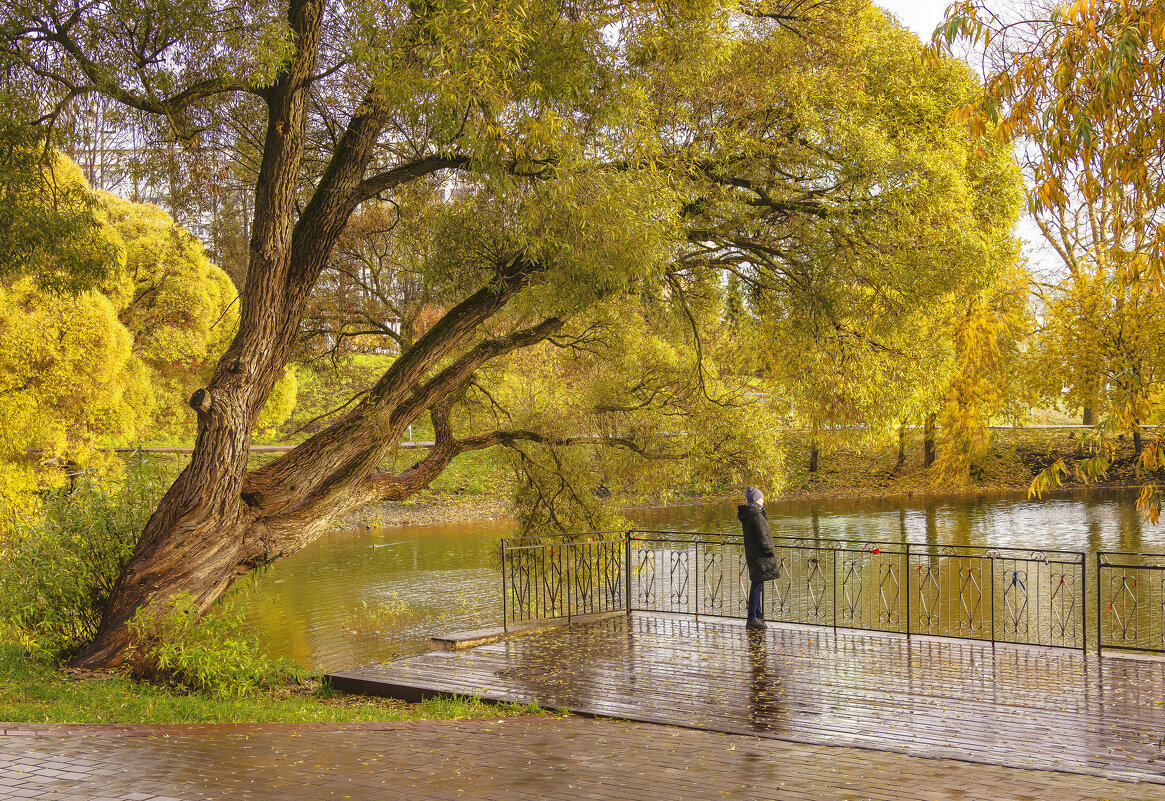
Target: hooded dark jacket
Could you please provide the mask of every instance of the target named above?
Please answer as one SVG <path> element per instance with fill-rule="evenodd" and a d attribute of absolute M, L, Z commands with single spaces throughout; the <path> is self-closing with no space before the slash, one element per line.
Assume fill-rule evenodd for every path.
<path fill-rule="evenodd" d="M 738 517 L 742 524 L 744 545 L 750 580 L 756 582 L 775 580 L 780 576 L 780 566 L 775 554 L 771 531 L 765 511 L 761 506 L 750 504 L 738 506 Z"/>

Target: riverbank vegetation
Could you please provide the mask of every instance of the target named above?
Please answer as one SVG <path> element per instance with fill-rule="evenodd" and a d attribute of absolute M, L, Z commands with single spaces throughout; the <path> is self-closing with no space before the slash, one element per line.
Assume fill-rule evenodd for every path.
<path fill-rule="evenodd" d="M 16 645 L 0 644 L 0 720 L 12 723 L 131 724 L 143 725 L 185 723 L 288 723 L 492 718 L 541 713 L 540 708 L 524 705 L 487 703 L 470 698 L 435 698 L 412 704 L 389 699 L 361 698 L 338 694 L 320 686 L 319 677 L 303 676 L 263 692 L 222 695 L 186 692 L 163 686 L 140 682 L 116 673 L 84 674 L 64 672 L 56 661 L 30 657 Z"/>
<path fill-rule="evenodd" d="M 248 629 L 242 612 L 250 596 L 243 586 L 202 616 L 189 599 L 180 599 L 159 616 L 144 611 L 131 622 L 132 644 L 123 669 L 110 672 L 63 671 L 61 662 L 82 648 L 93 635 L 114 582 L 130 556 L 142 525 L 165 487 L 153 474 L 141 472 L 121 488 L 105 489 L 83 482 L 66 495 L 59 490 L 49 494 L 35 523 L 22 524 L 0 552 L 0 719 L 6 722 L 159 724 L 174 723 L 389 721 L 393 720 L 475 718 L 539 713 L 534 706 L 486 704 L 471 698 L 433 699 L 414 704 L 385 699 L 356 700 L 332 693 L 319 678 L 286 660 L 267 655 L 263 633 Z M 377 631 L 416 611 L 400 606 L 368 609 L 359 622 Z"/>
<path fill-rule="evenodd" d="M 357 509 L 507 495 L 521 530 L 603 529 L 627 503 L 727 493 L 745 483 L 810 492 L 857 486 L 908 491 L 1064 480 L 1110 476 L 1118 462 L 1149 479 L 1165 460 L 1165 444 L 1142 431 L 1160 422 L 1160 208 L 1159 178 L 1129 160 L 1155 142 L 1126 111 L 1159 90 L 1139 80 L 1142 49 L 1160 46 L 1159 13 L 1130 0 L 1108 17 L 1082 2 L 1052 15 L 1048 53 L 1007 50 L 983 87 L 966 64 L 941 52 L 959 38 L 979 42 L 997 21 L 973 3 L 959 3 L 930 51 L 866 0 L 731 4 L 355 3 L 338 10 L 322 0 L 296 0 L 285 7 L 157 8 L 149 30 L 126 24 L 112 6 L 65 13 L 51 3 L 5 10 L 0 100 L 18 124 L 0 128 L 0 240 L 10 252 L 0 268 L 0 441 L 5 621 L 27 652 L 89 669 L 116 668 L 165 687 L 213 696 L 233 687 L 268 693 L 291 669 L 268 661 L 222 602 L 237 581 L 323 535 Z M 1070 272 L 1064 281 L 1033 280 L 1012 230 L 1026 202 Z M 1039 412 L 1096 422 L 1086 439 L 1043 447 L 992 433 L 991 423 L 1032 421 Z M 189 443 L 193 449 L 154 488 L 107 449 L 137 442 Z M 1034 121 L 1072 101 L 1120 128 L 1074 129 L 1063 147 L 1070 116 L 1043 132 Z M 1083 75 L 1116 100 L 1080 101 L 1064 68 L 1080 49 L 1101 54 Z M 291 441 L 291 452 L 256 459 L 252 441 Z M 1041 152 L 1017 158 L 1011 140 L 1023 133 Z M 117 146 L 97 153 L 94 142 L 112 131 Z M 422 450 L 398 447 L 407 438 L 432 442 Z"/>

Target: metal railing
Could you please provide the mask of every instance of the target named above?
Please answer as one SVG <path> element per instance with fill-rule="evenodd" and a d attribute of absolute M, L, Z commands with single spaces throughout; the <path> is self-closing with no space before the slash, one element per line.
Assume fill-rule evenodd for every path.
<path fill-rule="evenodd" d="M 778 622 L 1079 649 L 1118 649 L 1165 652 L 1165 556 L 1103 552 L 1096 556 L 1095 586 L 1089 586 L 1088 555 L 1074 551 L 777 537 L 773 537 L 781 577 L 765 585 L 766 619 Z M 744 618 L 749 583 L 741 536 L 698 532 L 632 530 L 571 535 L 549 539 L 510 539 L 502 541 L 503 618 L 506 624 L 616 611 L 641 611 Z"/>
<path fill-rule="evenodd" d="M 1152 652 L 1165 652 L 1165 555 L 1122 552 L 1098 552 L 1096 568 L 1096 612 L 1098 636 L 1097 643 L 1098 650 L 1106 647 Z"/>
<path fill-rule="evenodd" d="M 627 532 L 590 532 L 557 537 L 550 541 L 534 538 L 512 538 L 502 540 L 503 616 L 504 624 L 546 619 L 565 618 L 627 609 Z"/>

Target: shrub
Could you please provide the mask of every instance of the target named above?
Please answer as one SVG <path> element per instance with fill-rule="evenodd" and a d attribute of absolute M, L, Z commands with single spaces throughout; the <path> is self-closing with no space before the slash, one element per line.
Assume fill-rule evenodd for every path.
<path fill-rule="evenodd" d="M 66 658 L 78 652 L 94 636 L 116 579 L 129 558 L 161 490 L 152 482 L 140 476 L 132 491 L 109 492 L 91 479 L 82 478 L 71 492 L 59 489 L 45 496 L 38 519 L 18 522 L 6 541 L 0 543 L 0 617 L 29 654 Z"/>
<path fill-rule="evenodd" d="M 271 657 L 265 653 L 257 636 L 246 628 L 242 608 L 238 602 L 223 602 L 200 616 L 195 598 L 188 594 L 179 594 L 165 602 L 155 602 L 140 608 L 128 624 L 131 636 L 125 665 L 133 678 L 168 685 L 186 691 L 196 691 L 218 696 L 243 696 L 257 689 L 272 687 L 298 671 L 289 660 Z"/>

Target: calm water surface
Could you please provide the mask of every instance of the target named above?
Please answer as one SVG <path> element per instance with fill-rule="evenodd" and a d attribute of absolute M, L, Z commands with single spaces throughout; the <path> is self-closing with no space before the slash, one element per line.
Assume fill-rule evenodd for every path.
<path fill-rule="evenodd" d="M 428 650 L 428 639 L 435 634 L 501 625 L 499 539 L 513 533 L 508 523 L 486 522 L 335 532 L 276 564 L 257 579 L 252 607 L 253 624 L 269 634 L 272 651 L 315 669 L 339 669 Z M 1037 501 L 1012 498 L 974 498 L 942 501 L 856 500 L 769 503 L 768 514 L 775 534 L 842 539 L 1081 550 L 1165 551 L 1165 528 L 1144 523 L 1136 510 L 1136 491 L 1081 493 Z M 635 511 L 633 518 L 644 528 L 739 532 L 734 504 L 711 504 Z"/>

